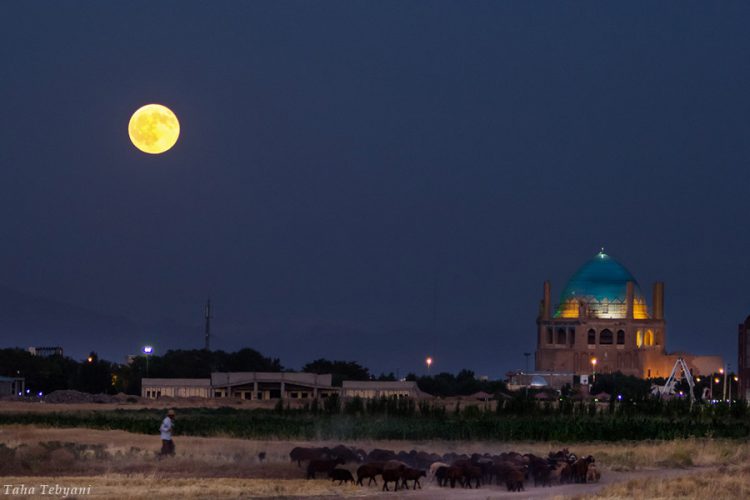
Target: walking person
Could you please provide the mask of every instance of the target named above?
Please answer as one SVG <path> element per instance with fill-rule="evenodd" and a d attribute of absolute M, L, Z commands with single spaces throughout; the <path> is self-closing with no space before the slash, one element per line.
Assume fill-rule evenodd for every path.
<path fill-rule="evenodd" d="M 172 436 L 174 426 L 175 412 L 171 408 L 167 413 L 167 415 L 162 422 L 160 429 L 160 433 L 162 442 L 162 446 L 160 454 L 162 456 L 173 456 L 175 453 L 175 449 Z"/>

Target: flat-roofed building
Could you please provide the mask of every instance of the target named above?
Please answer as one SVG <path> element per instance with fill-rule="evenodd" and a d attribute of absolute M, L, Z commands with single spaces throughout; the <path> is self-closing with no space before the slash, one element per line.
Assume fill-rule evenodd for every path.
<path fill-rule="evenodd" d="M 25 379 L 20 377 L 10 377 L 0 376 L 0 396 L 14 395 L 16 396 L 24 393 L 25 389 Z"/>
<path fill-rule="evenodd" d="M 420 390 L 416 381 L 343 381 L 341 393 L 342 397 L 347 398 L 359 397 L 365 399 L 370 399 L 384 397 L 410 398 L 419 399 L 431 398 L 432 396 Z"/>
<path fill-rule="evenodd" d="M 202 379 L 174 378 L 143 378 L 141 383 L 142 389 L 142 397 L 154 399 L 162 397 L 196 397 L 211 398 L 211 379 Z"/>
<path fill-rule="evenodd" d="M 315 399 L 319 397 L 325 398 L 332 394 L 337 393 L 339 389 L 332 387 L 332 374 L 321 374 L 294 372 L 216 372 L 211 374 L 212 398 L 231 397 L 252 400 L 290 399 Z"/>
<path fill-rule="evenodd" d="M 324 398 L 339 392 L 338 388 L 332 386 L 332 375 L 290 372 L 213 372 L 210 378 L 200 379 L 142 378 L 142 397 L 154 399 L 165 396 L 172 397 L 236 398 L 251 400 L 306 399 Z"/>

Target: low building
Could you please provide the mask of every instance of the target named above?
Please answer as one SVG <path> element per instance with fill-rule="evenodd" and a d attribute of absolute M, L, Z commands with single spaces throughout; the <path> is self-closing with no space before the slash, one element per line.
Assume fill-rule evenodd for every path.
<path fill-rule="evenodd" d="M 218 398 L 225 397 L 232 397 L 251 400 L 291 399 L 315 399 L 319 397 L 325 398 L 339 390 L 332 386 L 332 375 L 296 372 L 217 372 L 211 374 L 212 397 Z"/>
<path fill-rule="evenodd" d="M 527 372 L 520 371 L 516 372 L 511 372 L 507 374 L 507 388 L 510 390 L 517 390 L 527 388 L 541 389 L 544 388 L 559 390 L 567 384 L 573 386 L 574 382 L 574 373 L 570 372 L 559 372 L 539 371 Z"/>
<path fill-rule="evenodd" d="M 25 379 L 18 377 L 8 377 L 0 376 L 0 396 L 4 396 L 13 395 L 15 396 L 23 394 L 25 390 Z"/>
<path fill-rule="evenodd" d="M 28 347 L 27 351 L 33 355 L 31 356 L 48 357 L 54 356 L 56 355 L 63 356 L 63 348 L 59 346 L 47 346 L 45 347 Z"/>
<path fill-rule="evenodd" d="M 332 374 L 297 373 L 293 372 L 214 372 L 209 379 L 166 379 L 146 378 L 142 379 L 142 397 L 154 399 L 165 396 L 172 397 L 236 398 L 251 400 L 306 399 L 325 398 L 334 393 L 338 393 L 339 389 L 332 386 Z"/>
<path fill-rule="evenodd" d="M 343 381 L 342 385 L 341 394 L 343 398 L 348 398 L 359 397 L 365 399 L 371 399 L 384 397 L 389 398 L 393 397 L 418 399 L 431 398 L 432 396 L 420 390 L 416 381 Z"/>
<path fill-rule="evenodd" d="M 211 398 L 211 388 L 210 379 L 165 378 L 143 378 L 141 383 L 142 389 L 142 397 L 154 399 L 162 397 L 196 397 Z"/>

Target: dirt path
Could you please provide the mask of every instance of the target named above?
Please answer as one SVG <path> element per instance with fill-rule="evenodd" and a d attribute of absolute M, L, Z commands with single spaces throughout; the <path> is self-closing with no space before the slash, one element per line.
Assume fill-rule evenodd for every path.
<path fill-rule="evenodd" d="M 363 488 L 350 485 L 337 486 L 326 480 L 315 480 L 309 481 L 297 479 L 282 480 L 232 478 L 169 478 L 145 475 L 130 476 L 113 474 L 95 477 L 83 476 L 47 476 L 3 477 L 0 486 L 8 485 L 17 487 L 24 484 L 28 492 L 19 496 L 23 498 L 44 498 L 50 495 L 42 495 L 41 485 L 53 486 L 90 488 L 89 493 L 75 496 L 76 498 L 137 499 L 157 500 L 178 498 L 195 499 L 265 498 L 314 498 L 319 500 L 346 498 L 369 499 L 440 499 L 479 500 L 512 498 L 517 500 L 554 498 L 561 499 L 594 494 L 605 486 L 623 481 L 653 477 L 671 478 L 692 473 L 697 469 L 660 469 L 631 472 L 620 472 L 604 471 L 602 482 L 595 484 L 576 484 L 548 487 L 529 487 L 523 492 L 508 492 L 497 486 L 487 486 L 477 489 L 441 488 L 434 484 L 427 483 L 422 490 L 413 491 L 383 492 L 378 487 Z M 29 494 L 28 489 L 34 487 L 35 491 Z M 5 492 L 0 488 L 0 496 Z"/>
<path fill-rule="evenodd" d="M 652 469 L 627 472 L 618 472 L 607 470 L 602 470 L 602 478 L 600 482 L 587 484 L 570 484 L 547 487 L 536 487 L 528 484 L 523 492 L 508 492 L 504 487 L 492 485 L 480 487 L 479 489 L 447 488 L 442 488 L 430 483 L 425 484 L 422 490 L 408 491 L 399 490 L 399 497 L 417 499 L 452 499 L 475 500 L 514 498 L 518 500 L 522 499 L 565 498 L 594 494 L 608 485 L 626 481 L 655 477 L 670 478 L 695 472 L 698 468 L 688 469 Z M 363 494 L 361 498 L 384 498 L 390 495 L 386 492 L 373 492 L 369 494 Z"/>

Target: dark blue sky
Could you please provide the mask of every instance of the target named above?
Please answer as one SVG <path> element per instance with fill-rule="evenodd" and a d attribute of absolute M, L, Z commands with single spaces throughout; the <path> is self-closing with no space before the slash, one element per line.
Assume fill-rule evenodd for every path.
<path fill-rule="evenodd" d="M 535 348 L 535 320 L 544 279 L 551 279 L 557 296 L 571 274 L 603 246 L 635 275 L 649 300 L 652 281 L 666 281 L 667 349 L 720 354 L 736 365 L 736 325 L 750 313 L 748 203 L 750 144 L 750 6 L 745 2 L 676 2 L 608 4 L 597 2 L 345 2 L 5 2 L 0 13 L 0 228 L 0 286 L 149 325 L 136 335 L 0 332 L 2 345 L 26 345 L 55 339 L 77 358 L 92 348 L 117 361 L 149 340 L 160 349 L 202 346 L 201 307 L 209 293 L 215 303 L 215 347 L 229 350 L 249 345 L 293 368 L 319 356 L 356 360 L 376 371 L 421 371 L 428 351 L 435 357 L 434 371 L 468 368 L 494 377 L 524 364 L 523 352 Z M 127 123 L 134 109 L 154 101 L 171 107 L 182 123 L 177 147 L 162 156 L 143 155 L 128 142 Z"/>

